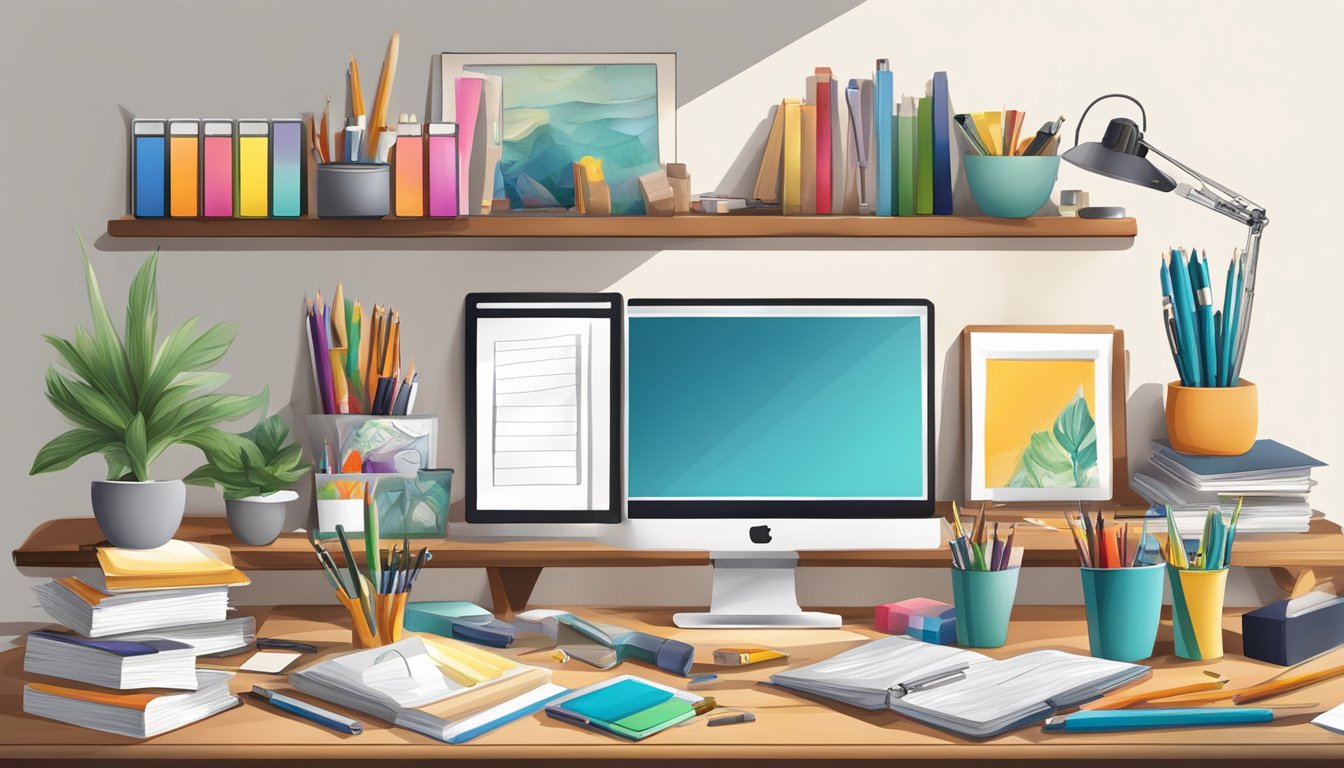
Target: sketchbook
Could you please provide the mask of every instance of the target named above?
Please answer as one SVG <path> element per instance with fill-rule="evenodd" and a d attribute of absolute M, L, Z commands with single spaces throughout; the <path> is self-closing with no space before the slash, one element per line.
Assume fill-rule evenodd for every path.
<path fill-rule="evenodd" d="M 1100 697 L 1111 690 L 1146 678 L 1152 671 L 1146 666 L 1087 657 L 1056 650 L 1035 651 L 999 661 L 975 652 L 896 636 L 875 640 L 822 662 L 772 675 L 772 684 L 872 710 L 888 708 L 918 721 L 967 738 L 985 739 L 1043 720 L 1060 708 L 1072 707 Z"/>

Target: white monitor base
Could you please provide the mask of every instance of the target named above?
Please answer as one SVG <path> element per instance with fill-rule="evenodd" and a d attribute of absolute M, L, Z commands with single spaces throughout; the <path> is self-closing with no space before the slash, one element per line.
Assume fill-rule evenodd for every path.
<path fill-rule="evenodd" d="M 797 552 L 711 552 L 711 561 L 714 567 L 713 593 L 709 613 L 677 613 L 672 619 L 676 626 L 686 628 L 835 628 L 841 625 L 840 616 L 833 614 L 801 611 L 796 598 L 795 574 L 798 558 Z"/>
<path fill-rule="evenodd" d="M 732 629 L 769 628 L 837 628 L 841 626 L 841 619 L 839 615 L 820 612 L 798 611 L 790 614 L 722 614 L 710 612 L 704 613 L 675 613 L 672 622 L 679 628 Z"/>

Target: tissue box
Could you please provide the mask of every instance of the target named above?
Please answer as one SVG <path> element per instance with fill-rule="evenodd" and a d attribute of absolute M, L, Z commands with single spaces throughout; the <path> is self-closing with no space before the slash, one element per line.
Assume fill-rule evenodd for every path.
<path fill-rule="evenodd" d="M 1294 600 L 1284 599 L 1242 615 L 1243 653 L 1247 657 L 1283 666 L 1293 665 L 1331 649 L 1344 643 L 1344 597 L 1308 595 Z"/>

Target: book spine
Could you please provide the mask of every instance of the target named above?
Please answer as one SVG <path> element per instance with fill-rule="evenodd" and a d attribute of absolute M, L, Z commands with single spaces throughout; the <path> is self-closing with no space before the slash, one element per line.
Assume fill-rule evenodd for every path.
<path fill-rule="evenodd" d="M 916 132 L 916 139 L 918 155 L 916 169 L 915 211 L 917 215 L 933 214 L 933 110 L 931 97 L 924 97 L 919 100 L 917 112 L 918 126 Z"/>
<path fill-rule="evenodd" d="M 953 211 L 953 201 L 951 169 L 950 124 L 952 118 L 948 88 L 947 72 L 934 72 L 932 100 L 932 185 L 932 213 L 939 215 L 950 215 Z"/>
<path fill-rule="evenodd" d="M 875 214 L 882 216 L 893 216 L 892 186 L 893 150 L 891 124 L 893 109 L 893 84 L 892 73 L 888 70 L 877 70 L 875 76 L 874 122 L 875 143 L 874 162 L 877 178 L 877 188 L 875 206 Z"/>
<path fill-rule="evenodd" d="M 833 149 L 832 145 L 833 81 L 829 79 L 820 79 L 817 83 L 817 101 L 815 113 L 816 131 L 815 163 L 816 167 L 816 214 L 832 214 L 832 165 Z"/>

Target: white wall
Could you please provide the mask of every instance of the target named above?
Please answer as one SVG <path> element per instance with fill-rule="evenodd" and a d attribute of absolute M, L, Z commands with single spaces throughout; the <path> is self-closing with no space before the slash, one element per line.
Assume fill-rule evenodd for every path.
<path fill-rule="evenodd" d="M 1341 460 L 1341 408 L 1330 390 L 1342 372 L 1333 286 L 1344 274 L 1334 246 L 1340 155 L 1331 138 L 1342 117 L 1337 91 L 1336 34 L 1344 15 L 1336 3 L 1132 2 L 1125 6 L 1044 0 L 1027 9 L 996 2 L 898 3 L 713 2 L 564 4 L 408 2 L 378 4 L 380 23 L 352 22 L 369 7 L 354 1 L 190 3 L 142 2 L 51 2 L 4 8 L 0 53 L 11 110 L 0 131 L 10 151 L 2 201 L 9 328 L 3 394 L 11 413 L 0 449 L 8 515 L 0 545 L 11 549 L 44 519 L 88 513 L 87 483 L 104 472 L 95 458 L 57 475 L 26 477 L 35 447 L 63 427 L 41 396 L 44 367 L 54 358 L 38 333 L 68 334 L 86 320 L 75 231 L 97 245 L 93 258 L 116 315 L 142 254 L 160 244 L 161 318 L 241 322 L 238 341 L 222 365 L 240 393 L 271 387 L 273 406 L 310 407 L 297 312 L 302 295 L 344 279 L 348 295 L 399 306 L 405 323 L 403 346 L 424 370 L 423 407 L 443 415 L 441 455 L 461 467 L 461 295 L 470 290 L 618 290 L 629 296 L 919 296 L 936 303 L 940 392 L 938 492 L 947 499 L 961 487 L 954 343 L 961 326 L 974 323 L 1111 323 L 1126 330 L 1131 354 L 1129 444 L 1136 455 L 1160 428 L 1160 386 L 1173 375 L 1158 317 L 1156 255 L 1170 245 L 1210 249 L 1216 264 L 1245 240 L 1239 225 L 1189 203 L 1062 167 L 1059 188 L 1088 188 L 1095 203 L 1124 205 L 1140 222 L 1134 245 L 1077 241 L 754 241 L 652 242 L 250 241 L 121 241 L 105 236 L 105 220 L 124 211 L 124 116 L 289 116 L 341 93 L 344 56 L 354 47 L 371 90 L 388 31 L 401 29 L 402 55 L 392 111 L 422 111 L 431 54 L 441 50 L 676 50 L 680 56 L 679 158 L 689 165 L 697 191 L 717 187 L 772 102 L 801 94 L 802 80 L 816 65 L 829 65 L 840 78 L 866 75 L 877 57 L 890 57 L 898 89 L 916 93 L 935 68 L 949 71 L 954 106 L 961 111 L 1025 108 L 1030 128 L 1063 112 L 1069 142 L 1083 106 L 1102 92 L 1132 92 L 1148 107 L 1150 138 L 1163 150 L 1258 200 L 1271 215 L 1245 374 L 1261 386 L 1261 431 L 1333 463 Z M 698 603 L 708 594 L 706 570 L 612 572 L 580 569 L 548 571 L 537 590 L 539 602 Z M 805 571 L 803 602 L 857 604 L 946 590 L 942 572 Z M 242 602 L 329 601 L 320 574 L 261 574 Z M 26 587 L 47 574 L 0 567 L 0 619 L 39 618 Z M 1077 600 L 1076 586 L 1042 571 L 1023 582 L 1028 600 Z M 435 596 L 482 597 L 482 574 L 452 571 L 428 583 Z M 1321 470 L 1314 502 L 1339 520 L 1344 500 L 1337 469 Z M 160 477 L 182 476 L 200 458 L 181 449 L 155 466 Z M 1118 101 L 1093 112 L 1084 134 L 1098 137 L 1108 117 L 1134 112 Z M 218 513 L 218 497 L 193 490 L 192 511 Z M 1237 600 L 1255 604 L 1267 586 L 1242 579 Z"/>

